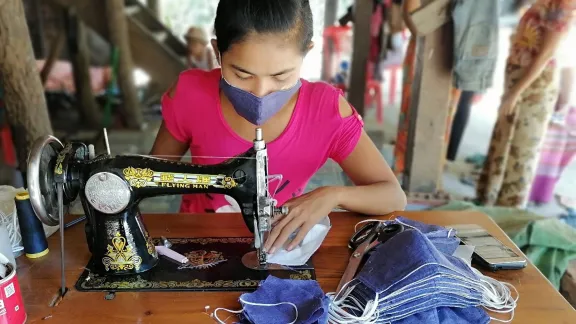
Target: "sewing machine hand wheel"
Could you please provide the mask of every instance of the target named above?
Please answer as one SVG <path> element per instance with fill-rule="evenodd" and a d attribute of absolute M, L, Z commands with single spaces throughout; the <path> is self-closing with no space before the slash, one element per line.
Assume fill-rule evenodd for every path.
<path fill-rule="evenodd" d="M 63 144 L 55 137 L 48 135 L 37 140 L 31 149 L 28 159 L 27 182 L 27 187 L 30 197 L 30 202 L 35 213 L 41 222 L 49 226 L 55 226 L 59 225 L 59 210 L 57 192 L 54 176 L 54 172 L 58 155 L 64 148 Z"/>

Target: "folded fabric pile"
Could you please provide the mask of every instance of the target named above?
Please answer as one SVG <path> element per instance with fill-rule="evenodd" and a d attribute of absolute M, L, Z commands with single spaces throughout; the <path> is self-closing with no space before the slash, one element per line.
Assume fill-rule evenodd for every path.
<path fill-rule="evenodd" d="M 407 230 L 397 234 L 385 243 L 377 246 L 355 279 L 343 287 L 341 291 L 331 296 L 333 300 L 330 306 L 329 321 L 336 323 L 409 323 L 488 323 L 491 319 L 484 309 L 502 313 L 513 312 L 518 298 L 512 298 L 509 284 L 499 282 L 483 275 L 462 259 L 453 255 L 460 244 L 453 230 L 437 226 L 431 226 L 398 217 L 396 221 L 402 223 Z"/>
<path fill-rule="evenodd" d="M 324 293 L 316 280 L 298 280 L 282 279 L 272 276 L 268 276 L 267 278 L 255 292 L 240 295 L 240 302 L 243 308 L 241 311 L 231 311 L 226 309 L 216 309 L 214 313 L 216 319 L 221 323 L 225 322 L 220 319 L 216 313 L 220 310 L 224 310 L 239 314 L 240 323 L 267 324 L 323 324 L 328 322 L 328 305 L 330 300 Z"/>

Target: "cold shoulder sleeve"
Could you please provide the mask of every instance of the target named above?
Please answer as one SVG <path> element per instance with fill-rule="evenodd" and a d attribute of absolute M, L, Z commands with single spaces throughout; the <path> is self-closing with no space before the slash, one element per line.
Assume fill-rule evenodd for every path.
<path fill-rule="evenodd" d="M 364 124 L 363 120 L 354 107 L 350 106 L 352 110 L 352 114 L 346 117 L 341 117 L 339 109 L 337 109 L 337 116 L 338 120 L 336 132 L 331 144 L 330 155 L 329 157 L 336 162 L 340 164 L 353 152 L 359 140 L 363 130 Z M 337 108 L 339 100 L 336 100 L 337 104 Z"/>
<path fill-rule="evenodd" d="M 178 81 L 169 89 L 163 94 L 161 102 L 162 110 L 162 115 L 165 127 L 175 139 L 183 143 L 188 143 L 191 139 L 184 125 L 186 110 L 185 97 L 183 96 L 182 85 L 182 77 L 179 77 Z"/>

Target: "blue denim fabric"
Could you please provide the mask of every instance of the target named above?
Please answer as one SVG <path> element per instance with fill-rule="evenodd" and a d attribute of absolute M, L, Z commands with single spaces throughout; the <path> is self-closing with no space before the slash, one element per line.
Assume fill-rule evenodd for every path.
<path fill-rule="evenodd" d="M 454 87 L 466 91 L 483 92 L 493 86 L 493 78 L 498 56 L 500 0 L 452 0 L 452 17 L 454 26 L 453 63 L 453 77 Z"/>
<path fill-rule="evenodd" d="M 419 230 L 426 235 L 426 236 L 434 245 L 439 251 L 443 253 L 452 255 L 460 244 L 460 239 L 456 235 L 456 231 L 441 226 L 435 225 L 431 225 L 415 221 L 399 216 L 394 220 L 399 222 L 413 227 Z"/>
<path fill-rule="evenodd" d="M 482 291 L 475 288 L 475 284 L 479 284 L 480 279 L 464 261 L 449 254 L 441 252 L 427 235 L 437 233 L 442 233 L 442 235 L 430 235 L 434 238 L 447 238 L 449 230 L 406 220 L 398 219 L 402 223 L 412 226 L 418 229 L 409 228 L 393 237 L 383 244 L 377 246 L 356 278 L 357 286 L 351 295 L 360 300 L 371 300 L 378 293 L 379 322 L 392 322 L 405 319 L 420 313 L 429 314 L 426 316 L 439 316 L 439 308 L 445 307 L 462 309 L 462 311 L 442 311 L 442 317 L 453 316 L 457 320 L 469 315 L 473 320 L 478 317 L 477 311 L 474 307 L 482 304 Z M 428 234 L 422 232 L 428 230 Z"/>
<path fill-rule="evenodd" d="M 358 274 L 357 279 L 376 292 L 389 291 L 396 285 L 405 285 L 404 278 L 409 275 L 405 280 L 414 282 L 440 273 L 458 275 L 474 280 L 480 280 L 469 266 L 460 259 L 440 252 L 424 234 L 415 230 L 405 230 L 377 247 Z"/>
<path fill-rule="evenodd" d="M 486 324 L 490 322 L 490 318 L 484 310 L 478 307 L 457 308 L 445 307 L 439 307 L 439 308 L 417 313 L 403 319 L 392 322 L 395 324 L 419 324 L 423 323 L 430 324 L 442 323 L 459 324 L 467 324 L 471 323 L 480 324 Z"/>
<path fill-rule="evenodd" d="M 240 316 L 242 323 L 267 324 L 271 324 L 275 323 L 282 324 L 294 322 L 295 311 L 293 306 L 286 304 L 275 306 L 258 306 L 242 303 L 242 300 L 247 302 L 263 304 L 292 303 L 298 308 L 298 318 L 295 323 L 304 324 L 323 324 L 328 322 L 328 311 L 329 299 L 324 293 L 316 280 L 298 280 L 280 279 L 269 275 L 267 278 L 255 292 L 243 294 L 240 298 L 243 308 L 243 312 Z"/>

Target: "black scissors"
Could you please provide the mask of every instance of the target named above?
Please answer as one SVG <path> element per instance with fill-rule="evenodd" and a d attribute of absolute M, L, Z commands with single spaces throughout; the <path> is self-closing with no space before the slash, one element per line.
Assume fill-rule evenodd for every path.
<path fill-rule="evenodd" d="M 351 280 L 354 276 L 364 256 L 372 250 L 379 244 L 384 243 L 397 234 L 405 230 L 403 224 L 395 223 L 385 224 L 384 222 L 374 221 L 366 224 L 355 233 L 349 241 L 348 247 L 353 250 L 352 256 L 350 257 L 348 265 L 341 279 L 337 289 L 337 293 L 341 290 L 342 286 Z"/>

